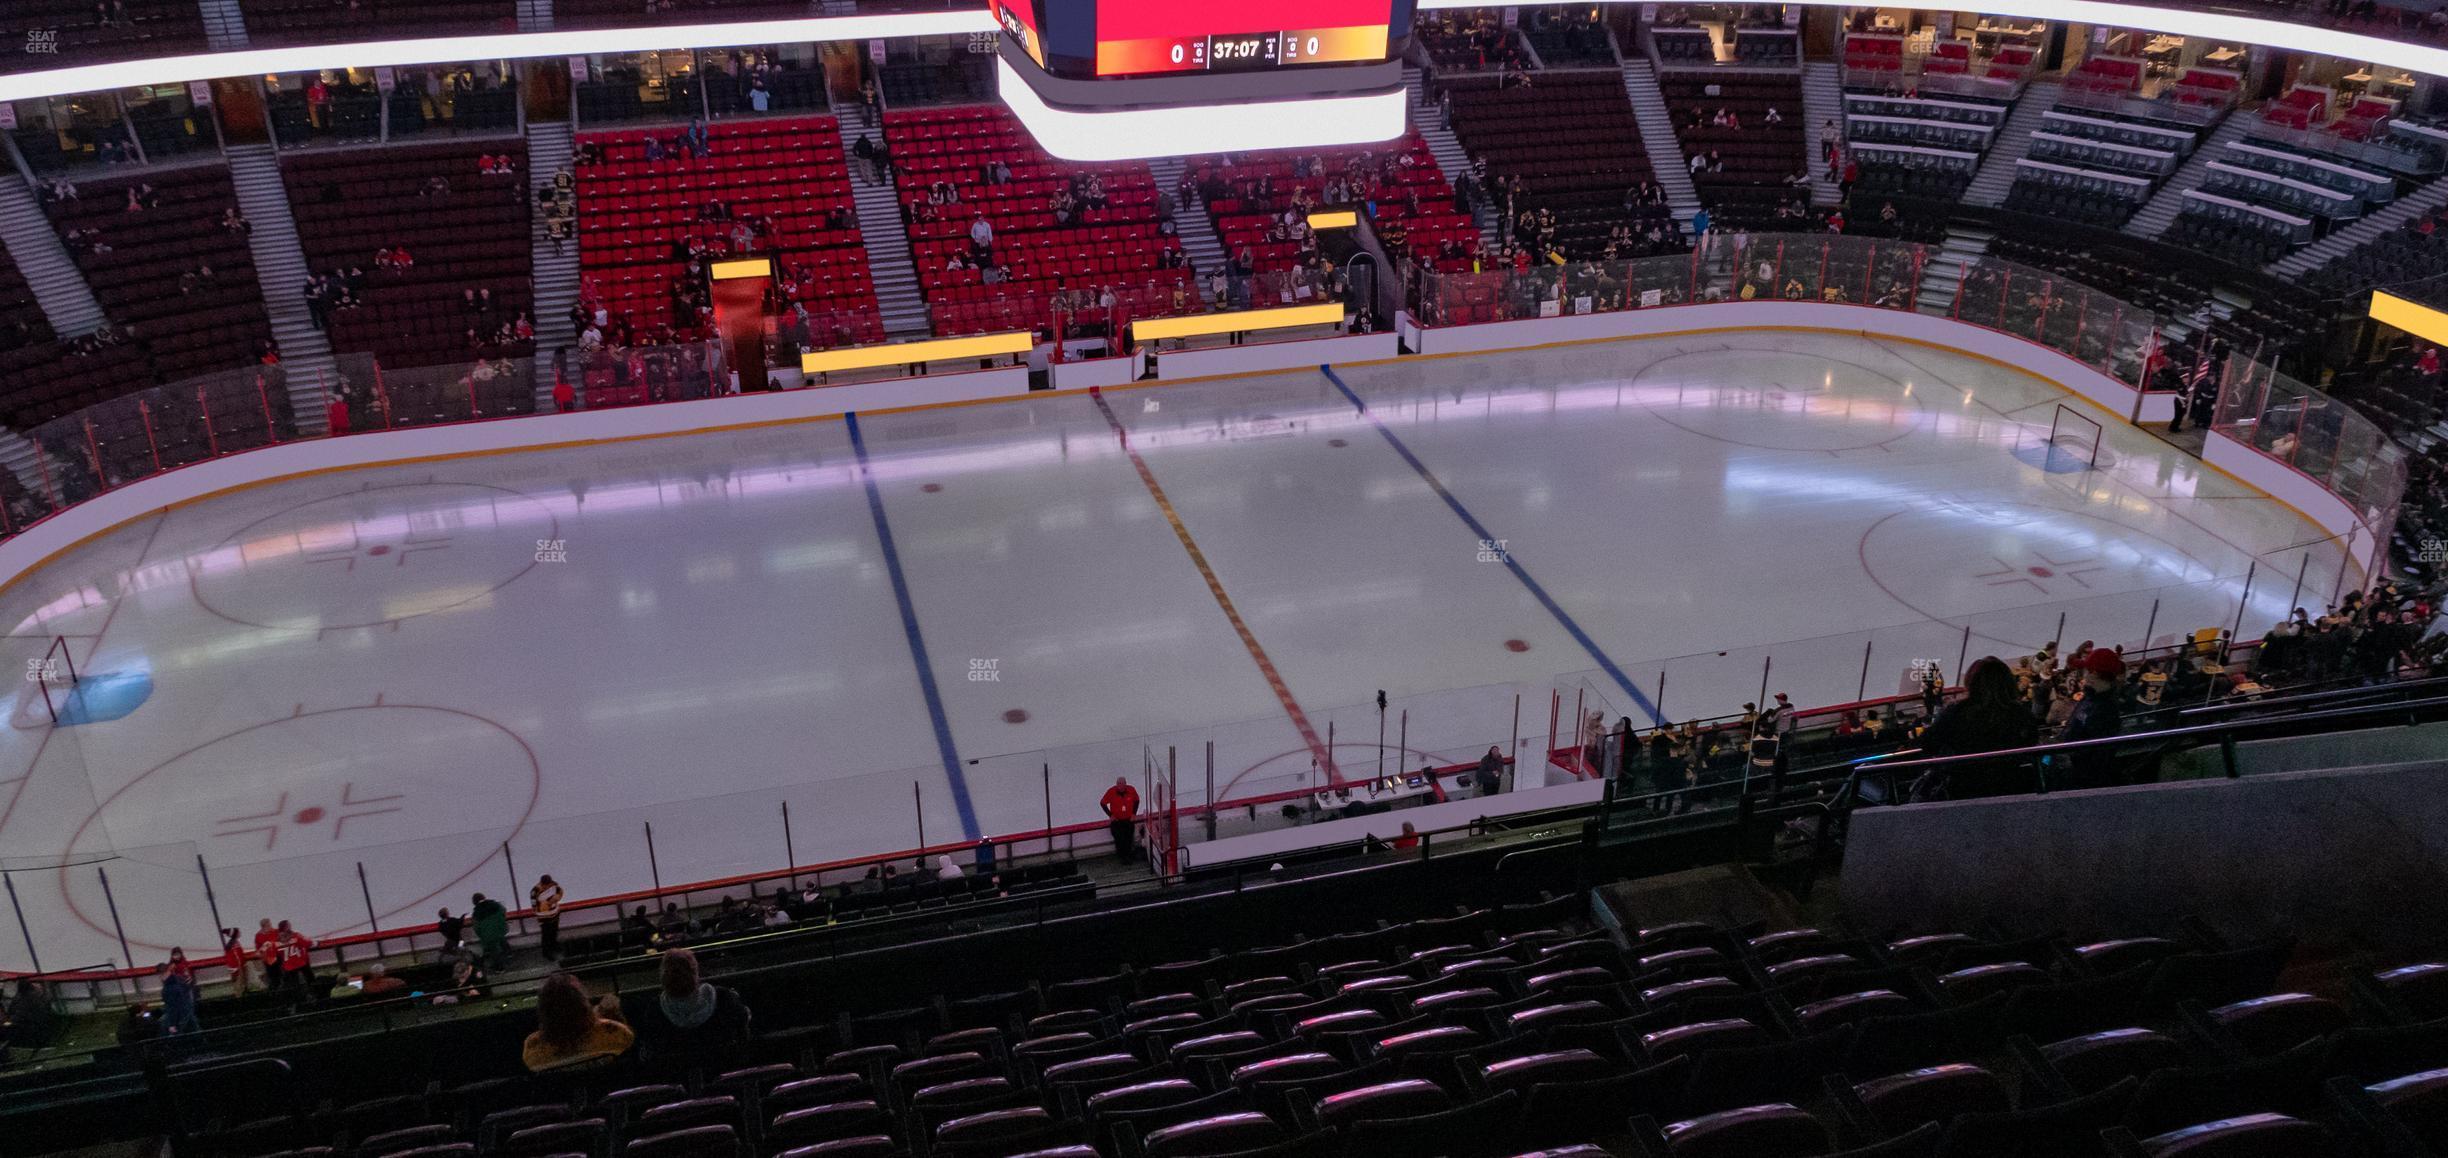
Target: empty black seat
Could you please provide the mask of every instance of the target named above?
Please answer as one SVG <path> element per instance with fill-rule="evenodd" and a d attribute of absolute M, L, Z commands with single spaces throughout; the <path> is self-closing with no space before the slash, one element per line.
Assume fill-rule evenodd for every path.
<path fill-rule="evenodd" d="M 1316 1101 L 1314 1112 L 1317 1121 L 1324 1125 L 1342 1127 L 1364 1120 L 1407 1117 L 1440 1111 L 1451 1107 L 1451 1096 L 1435 1083 L 1419 1079 L 1398 1079 L 1331 1094 Z"/>
<path fill-rule="evenodd" d="M 2246 1052 L 2257 1055 L 2277 1053 L 2343 1027 L 2350 1020 L 2344 1007 L 2330 1000 L 2303 993 L 2284 993 L 2249 999 L 2208 1010 L 2206 1019 L 2218 1030 Z"/>
<path fill-rule="evenodd" d="M 1142 1152 L 1149 1158 L 1207 1158 L 1255 1149 L 1282 1140 L 1285 1132 L 1280 1124 L 1263 1114 L 1247 1111 L 1203 1117 L 1150 1131 L 1142 1140 Z"/>
<path fill-rule="evenodd" d="M 2187 1052 L 2181 1044 L 2164 1034 L 2144 1028 L 2124 1028 L 2079 1036 L 2043 1046 L 2040 1052 L 2069 1088 L 2082 1095 L 2106 1088 L 2124 1078 L 2142 1076 L 2157 1070 L 2182 1065 L 2187 1059 Z"/>
<path fill-rule="evenodd" d="M 892 1117 L 870 1098 L 783 1111 L 771 1121 L 764 1133 L 767 1144 L 786 1146 L 807 1145 L 873 1133 L 890 1133 Z"/>
<path fill-rule="evenodd" d="M 1926 1123 L 1940 1123 L 1966 1113 L 2005 1113 L 2013 1109 L 2005 1084 L 1996 1075 L 1979 1066 L 1962 1062 L 1910 1071 L 1857 1084 L 1854 1088 L 1855 1097 L 1891 1132 L 1908 1131 Z"/>
<path fill-rule="evenodd" d="M 1760 1158 L 1771 1156 L 1824 1154 L 1831 1144 L 1825 1128 L 1816 1118 L 1790 1104 L 1779 1103 L 1736 1108 L 1666 1125 L 1661 1132 L 1672 1158 Z"/>
<path fill-rule="evenodd" d="M 1437 1154 L 1454 1158 L 1491 1158 L 1506 1151 L 1517 1124 L 1521 1102 L 1520 1092 L 1508 1090 L 1467 1104 L 1425 1114 L 1360 1120 L 1346 1131 L 1348 1153 L 1355 1155 Z"/>
<path fill-rule="evenodd" d="M 625 1158 L 732 1158 L 739 1150 L 737 1132 L 729 1125 L 711 1125 L 659 1134 L 631 1141 L 624 1149 Z"/>
<path fill-rule="evenodd" d="M 1617 1064 L 1587 1049 L 1568 1049 L 1534 1053 L 1487 1063 L 1480 1068 L 1480 1079 L 1490 1091 L 1521 1090 L 1542 1082 L 1571 1081 L 1609 1075 L 1621 1069 Z"/>
<path fill-rule="evenodd" d="M 1917 1008 L 1911 1000 L 1892 990 L 1872 989 L 1832 997 L 1802 1005 L 1795 1010 L 1795 1021 L 1805 1032 L 1831 1030 L 1871 1016 L 1911 1013 Z"/>
<path fill-rule="evenodd" d="M 2279 1114 L 2261 1113 L 2214 1121 L 2183 1128 L 2144 1139 L 2141 1147 L 2152 1158 L 2295 1158 L 2333 1153 L 2328 1131 L 2313 1123 Z"/>
<path fill-rule="evenodd" d="M 1741 1018 L 1722 1018 L 1679 1025 L 1640 1034 L 1639 1043 L 1646 1057 L 1659 1061 L 1707 1050 L 1764 1044 L 1771 1036 L 1753 1021 Z"/>

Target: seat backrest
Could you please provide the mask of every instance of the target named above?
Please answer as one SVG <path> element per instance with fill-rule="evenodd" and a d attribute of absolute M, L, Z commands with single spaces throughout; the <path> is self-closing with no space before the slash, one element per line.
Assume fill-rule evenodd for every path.
<path fill-rule="evenodd" d="M 1315 1117 L 1322 1125 L 1343 1126 L 1370 1119 L 1404 1117 L 1443 1110 L 1451 1105 L 1451 1097 L 1443 1088 L 1422 1079 L 1398 1079 L 1329 1095 L 1315 1101 Z"/>
<path fill-rule="evenodd" d="M 1751 1158 L 1755 1156 L 1824 1154 L 1830 1144 L 1826 1129 L 1813 1117 L 1791 1104 L 1776 1103 L 1731 1109 L 1667 1125 L 1662 1132 L 1671 1158 Z"/>
<path fill-rule="evenodd" d="M 1020 1106 L 981 1112 L 947 1120 L 936 1128 L 935 1139 L 938 1146 L 956 1145 L 969 1146 L 1027 1138 L 1043 1132 L 1053 1125 L 1053 1117 L 1042 1106 Z"/>
<path fill-rule="evenodd" d="M 1964 1113 L 2004 1113 L 2013 1109 L 2005 1083 L 1987 1069 L 1966 1063 L 1954 1063 L 1891 1075 L 1855 1085 L 1854 1094 L 1888 1131 L 1907 1131 L 1929 1123 L 1940 1123 Z"/>
<path fill-rule="evenodd" d="M 1520 1119 L 1522 1096 L 1518 1090 L 1507 1090 L 1468 1104 L 1426 1114 L 1358 1121 L 1346 1131 L 1350 1155 L 1455 1154 L 1482 1154 L 1491 1152 L 1514 1135 Z"/>
<path fill-rule="evenodd" d="M 711 1125 L 685 1129 L 638 1139 L 628 1143 L 623 1152 L 626 1158 L 733 1158 L 738 1152 L 738 1134 L 730 1125 Z"/>
<path fill-rule="evenodd" d="M 835 1073 L 785 1081 L 766 1090 L 761 1100 L 762 1107 L 770 1114 L 781 1110 L 821 1105 L 853 1100 L 866 1093 L 866 1080 L 859 1074 Z"/>
<path fill-rule="evenodd" d="M 1942 1158 L 2009 1158 L 2079 1152 L 2098 1147 L 2098 1132 L 2117 1122 L 2139 1088 L 2139 1079 L 2127 1077 L 2098 1092 L 2060 1102 L 2005 1113 L 1961 1115 L 1948 1124 L 1939 1151 Z"/>
<path fill-rule="evenodd" d="M 2153 1158 L 2295 1158 L 2299 1155 L 2332 1153 L 2332 1141 L 2325 1129 L 2309 1121 L 2272 1113 L 2259 1113 L 2194 1125 L 2144 1139 L 2141 1147 Z"/>
<path fill-rule="evenodd" d="M 773 1118 L 765 1133 L 767 1142 L 808 1143 L 827 1141 L 862 1134 L 885 1131 L 891 1116 L 872 1099 L 854 1100 L 784 1111 Z"/>
<path fill-rule="evenodd" d="M 1481 1065 L 1479 1075 L 1484 1085 L 1492 1091 L 1521 1090 L 1542 1082 L 1571 1081 L 1612 1075 L 1623 1067 L 1587 1049 L 1567 1049 L 1541 1052 L 1501 1059 Z"/>
<path fill-rule="evenodd" d="M 2078 1036 L 2042 1046 L 2040 1052 L 2067 1085 L 2077 1093 L 2092 1093 L 2126 1077 L 2139 1077 L 2159 1069 L 2180 1065 L 2187 1060 L 2188 1051 L 2172 1037 L 2147 1028 L 2129 1027 Z"/>
<path fill-rule="evenodd" d="M 1147 1158 L 1205 1158 L 1258 1148 L 1282 1140 L 1283 1127 L 1265 1114 L 1243 1111 L 1201 1117 L 1152 1130 L 1141 1139 L 1141 1149 Z"/>

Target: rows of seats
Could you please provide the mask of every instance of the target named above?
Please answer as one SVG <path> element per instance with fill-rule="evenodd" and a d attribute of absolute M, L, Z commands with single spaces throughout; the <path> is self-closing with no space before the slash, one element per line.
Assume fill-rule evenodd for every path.
<path fill-rule="evenodd" d="M 486 340 L 496 326 L 532 308 L 528 174 L 524 141 L 480 140 L 374 151 L 291 154 L 283 159 L 283 176 L 310 271 L 363 269 L 368 287 L 358 308 L 332 312 L 327 333 L 336 352 L 372 352 L 387 366 L 418 366 L 452 362 L 476 356 L 521 357 L 532 354 L 531 342 L 494 346 Z M 378 250 L 407 246 L 414 267 L 394 272 L 375 268 Z M 464 291 L 490 289 L 496 307 L 491 315 L 470 314 L 461 304 Z M 479 172 L 479 156 L 511 156 L 515 172 L 489 175 Z M 478 332 L 473 346 L 465 335 L 471 328 Z"/>
<path fill-rule="evenodd" d="M 1661 62 L 1712 64 L 1716 61 L 1716 41 L 1707 28 L 1663 26 L 1652 29 L 1651 41 L 1657 56 Z"/>
<path fill-rule="evenodd" d="M 1419 14 L 1413 26 L 1413 40 L 1427 56 L 1433 72 L 1441 74 L 1527 68 L 1528 59 L 1493 9 L 1471 9 Z"/>
<path fill-rule="evenodd" d="M 1166 253 L 1180 250 L 1180 241 L 1161 227 L 1154 178 L 1144 163 L 1089 165 L 1060 162 L 1044 152 L 1000 105 L 887 112 L 884 124 L 921 289 L 930 304 L 938 336 L 1043 326 L 1064 294 L 1074 299 L 1064 311 L 1089 327 L 1110 321 L 1101 308 L 1079 302 L 1109 289 L 1130 317 L 1157 316 L 1199 306 L 1197 289 L 1187 264 L 1167 268 Z M 992 261 L 1005 280 L 988 285 L 985 270 L 947 268 L 955 254 L 968 263 L 972 224 L 982 215 L 993 230 Z M 1069 225 L 1057 222 L 1054 198 L 1093 175 L 1105 191 L 1105 209 L 1079 204 Z M 946 206 L 929 204 L 930 188 L 949 184 L 958 198 Z M 984 173 L 990 163 L 1008 167 L 1010 181 L 990 184 Z"/>
<path fill-rule="evenodd" d="M 1607 68 L 1616 67 L 1619 61 L 1610 31 L 1599 14 L 1600 10 L 1539 7 L 1530 10 L 1521 17 L 1520 32 L 1546 68 L 1596 67 Z"/>
<path fill-rule="evenodd" d="M 1540 74 L 1533 87 L 1498 86 L 1483 78 L 1462 78 L 1446 82 L 1454 98 L 1452 130 L 1474 160 L 1485 162 L 1494 188 L 1520 179 L 1525 191 L 1516 211 L 1551 210 L 1559 221 L 1555 241 L 1568 258 L 1598 257 L 1615 226 L 1630 226 L 1637 232 L 1659 225 L 1673 228 L 1664 205 L 1627 207 L 1628 192 L 1655 178 L 1628 98 L 1618 77 L 1602 73 Z"/>
<path fill-rule="evenodd" d="M 202 52 L 206 47 L 200 12 L 195 0 L 119 0 L 115 3 L 96 3 L 91 0 L 11 0 L 0 12 L 0 73 L 38 70 L 108 60 Z"/>
<path fill-rule="evenodd" d="M 1300 247 L 1288 241 L 1268 242 L 1267 235 L 1303 192 L 1311 205 L 1373 207 L 1373 220 L 1395 263 L 1414 255 L 1432 263 L 1449 242 L 1465 256 L 1479 251 L 1480 231 L 1472 217 L 1455 209 L 1454 192 L 1422 138 L 1414 130 L 1391 145 L 1187 159 L 1185 174 L 1197 189 L 1229 258 L 1249 254 L 1246 264 L 1257 273 L 1291 268 Z M 1326 199 L 1328 192 L 1343 193 L 1341 202 Z"/>
<path fill-rule="evenodd" d="M 1780 28 L 1744 28 L 1737 33 L 1735 44 L 1735 59 L 1738 64 L 1766 67 L 1799 68 L 1802 58 L 1800 36 L 1793 31 Z"/>
<path fill-rule="evenodd" d="M 830 1021 L 759 1020 L 725 1040 L 684 1039 L 660 1028 L 653 991 L 624 996 L 639 1047 L 613 1066 L 462 1082 L 315 1108 L 297 1106 L 278 1062 L 170 1073 L 202 1124 L 195 1152 L 217 1158 L 457 1158 L 575 1154 L 629 1158 L 1000 1158 L 1023 1154 L 1069 1158 L 1372 1158 L 1382 1155 L 1716 1158 L 2030 1158 L 2085 1155 L 2166 1158 L 2430 1151 L 2448 1138 L 2448 963 L 2419 958 L 2358 964 L 2325 985 L 2284 984 L 2298 956 L 2287 940 L 2234 945 L 2199 925 L 2090 940 L 1974 929 L 1724 924 L 1610 909 L 1601 927 L 1583 896 L 1570 895 L 1388 924 L 1360 920 L 1331 935 L 1233 946 L 1202 958 L 1133 967 L 1085 953 L 1019 990 L 953 989 L 920 1006 L 878 1010 L 843 991 Z"/>
<path fill-rule="evenodd" d="M 883 333 L 837 125 L 831 116 L 720 123 L 708 129 L 709 156 L 685 157 L 675 150 L 648 161 L 649 138 L 670 138 L 667 131 L 625 130 L 588 134 L 580 140 L 591 159 L 578 167 L 580 262 L 590 293 L 637 334 L 655 334 L 657 342 L 710 337 L 710 323 L 676 298 L 691 275 L 691 246 L 710 257 L 771 256 L 791 291 L 775 304 L 796 303 L 841 322 L 856 343 L 881 342 Z M 771 221 L 770 238 L 735 246 L 733 233 L 750 216 Z"/>
<path fill-rule="evenodd" d="M 106 313 L 145 345 L 162 382 L 257 362 L 272 338 L 245 233 L 224 224 L 237 203 L 226 166 L 214 164 L 148 172 L 142 176 L 80 183 L 75 199 L 50 201 L 45 208 L 58 230 L 74 236 L 67 245 Z M 153 204 L 151 208 L 128 209 L 132 191 Z"/>
<path fill-rule="evenodd" d="M 376 36 L 432 36 L 447 32 L 477 35 L 517 31 L 516 0 L 245 0 L 242 9 L 250 39 L 278 43 L 325 43 L 365 39 Z"/>
<path fill-rule="evenodd" d="M 2143 156 L 2094 163 L 2065 153 L 2035 150 L 2053 169 L 2020 167 L 2005 204 L 2012 211 L 2073 221 L 2102 228 L 2121 228 L 2164 184 L 2166 179 L 2207 136 L 2208 127 L 2192 120 L 2154 118 L 2121 111 L 2105 111 L 2076 102 L 2061 103 L 2052 111 L 2069 115 L 2043 123 L 2048 133 L 2082 142 L 2143 148 L 2172 155 L 2165 172 L 2152 172 L 2138 166 L 2154 158 Z M 2103 157 L 2118 156 L 2114 150 L 2102 149 Z M 2076 143 L 2069 150 L 2087 147 Z"/>
<path fill-rule="evenodd" d="M 1856 198 L 1902 197 L 1928 201 L 1959 201 L 2012 110 L 2012 100 L 1950 95 L 1925 99 L 1864 87 L 1848 87 L 1845 105 L 1846 168 L 1856 170 Z M 1884 44 L 1880 38 L 1871 38 L 1869 44 Z M 1874 59 L 1887 61 L 1882 50 Z"/>
<path fill-rule="evenodd" d="M 1669 73 L 1659 80 L 1685 158 L 1713 156 L 1720 164 L 1692 171 L 1689 179 L 1721 228 L 1768 228 L 1778 206 L 1798 196 L 1807 202 L 1807 192 L 1798 192 L 1787 180 L 1808 167 L 1806 118 L 1799 75 L 1784 73 Z M 1714 123 L 1721 111 L 1736 119 L 1732 127 Z"/>
<path fill-rule="evenodd" d="M 1849 82 L 1870 85 L 1901 80 L 1904 70 L 1905 45 L 1902 36 L 1883 33 L 1864 34 L 1852 33 L 1845 36 L 1843 63 Z"/>
<path fill-rule="evenodd" d="M 0 388 L 13 388 L 20 374 L 55 357 L 53 346 L 55 336 L 32 291 L 14 262 L 4 250 L 0 250 Z M 0 409 L 7 409 L 9 405 L 5 398 L 0 398 Z"/>

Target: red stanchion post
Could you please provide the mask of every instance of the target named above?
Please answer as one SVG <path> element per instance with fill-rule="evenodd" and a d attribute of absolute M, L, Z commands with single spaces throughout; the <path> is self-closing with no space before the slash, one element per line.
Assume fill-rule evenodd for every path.
<path fill-rule="evenodd" d="M 1949 316 L 1956 320 L 1961 320 L 1961 307 L 1967 286 L 1969 274 L 1969 262 L 1959 258 L 1958 284 L 1957 291 L 1949 309 Z"/>
<path fill-rule="evenodd" d="M 1860 301 L 1866 305 L 1875 302 L 1874 288 L 1878 254 L 1878 243 L 1874 240 L 1869 252 L 1868 259 L 1865 264 L 1864 287 Z"/>
<path fill-rule="evenodd" d="M 375 389 L 377 406 L 380 411 L 385 429 L 391 429 L 393 425 L 393 409 L 387 391 L 387 386 L 380 362 L 375 362 L 374 367 Z"/>
<path fill-rule="evenodd" d="M 90 418 L 81 420 L 85 432 L 90 464 L 98 487 L 105 490 L 109 489 L 110 483 L 104 471 L 98 448 L 98 439 Z"/>
<path fill-rule="evenodd" d="M 209 407 L 206 402 L 204 389 L 199 385 L 196 390 L 196 397 L 208 442 L 208 451 L 214 458 L 218 456 L 217 436 Z"/>
<path fill-rule="evenodd" d="M 256 381 L 259 397 L 259 402 L 265 418 L 267 433 L 270 442 L 276 444 L 280 442 L 277 425 L 274 420 L 262 374 L 257 372 Z M 321 374 L 318 370 L 318 383 L 321 383 Z"/>
<path fill-rule="evenodd" d="M 2010 268 L 2003 272 L 1999 289 L 1996 322 L 1994 328 L 2004 331 L 2004 313 L 2012 286 L 2012 269 Z"/>
<path fill-rule="evenodd" d="M 2042 292 L 2042 304 L 2037 320 L 2033 337 L 2045 344 L 2047 331 L 2047 319 L 2054 305 L 2054 278 L 2044 281 Z"/>
<path fill-rule="evenodd" d="M 138 402 L 140 422 L 147 436 L 149 452 L 155 474 L 162 470 L 159 454 L 158 443 L 149 406 L 146 401 L 140 398 Z"/>
<path fill-rule="evenodd" d="M 1827 282 L 1826 277 L 1830 251 L 1832 247 L 1832 242 L 1823 241 L 1821 258 L 1814 296 L 1824 298 Z"/>

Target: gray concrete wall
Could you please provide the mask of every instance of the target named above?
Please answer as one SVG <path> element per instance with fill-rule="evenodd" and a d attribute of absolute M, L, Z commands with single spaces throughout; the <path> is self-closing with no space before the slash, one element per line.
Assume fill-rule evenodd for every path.
<path fill-rule="evenodd" d="M 2274 772 L 2247 777 L 1863 810 L 1852 818 L 1840 891 L 1849 912 L 1869 928 L 1971 928 L 1986 920 L 2018 933 L 2059 929 L 2078 937 L 2161 932 L 2191 914 L 2238 941 L 2283 933 L 2317 943 L 2412 948 L 2448 938 L 2448 763 L 2308 772 Z"/>

